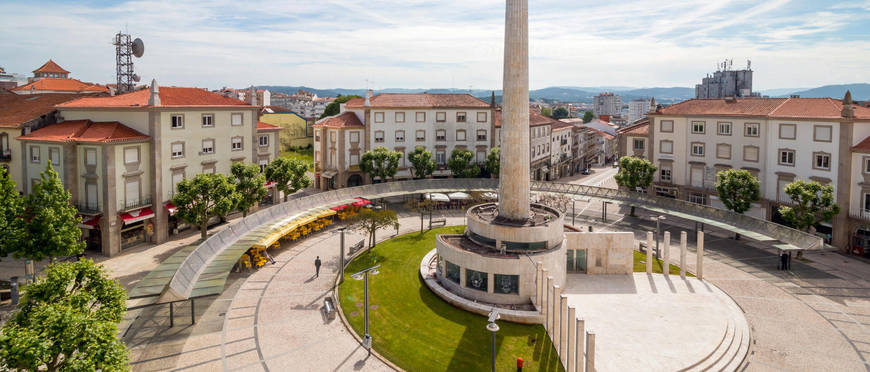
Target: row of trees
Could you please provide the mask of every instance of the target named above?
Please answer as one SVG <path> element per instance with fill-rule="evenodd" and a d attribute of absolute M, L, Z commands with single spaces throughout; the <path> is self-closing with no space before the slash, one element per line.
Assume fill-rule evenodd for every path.
<path fill-rule="evenodd" d="M 365 152 L 360 159 L 360 169 L 374 179 L 385 181 L 393 178 L 397 172 L 403 153 L 390 150 L 384 147 L 378 147 L 370 151 Z M 462 178 L 470 178 L 477 177 L 482 172 L 481 166 L 474 163 L 474 153 L 466 149 L 454 149 L 447 161 L 447 166 L 455 177 Z M 408 159 L 411 164 L 411 174 L 416 179 L 421 179 L 432 175 L 437 166 L 432 153 L 418 146 L 414 151 L 408 155 Z M 482 166 L 483 170 L 494 176 L 499 176 L 500 149 L 496 147 L 490 150 L 485 161 Z"/>
<path fill-rule="evenodd" d="M 834 216 L 840 212 L 840 207 L 835 202 L 833 186 L 829 185 L 823 185 L 815 181 L 808 182 L 800 180 L 788 184 L 783 191 L 791 198 L 793 205 L 789 206 L 782 206 L 777 210 L 787 222 L 797 229 L 805 231 L 819 222 L 830 220 Z M 740 214 L 744 213 L 750 209 L 753 203 L 761 199 L 760 182 L 749 171 L 736 169 L 730 169 L 717 172 L 715 186 L 719 199 L 727 209 Z M 630 190 L 645 189 L 651 185 L 657 168 L 648 160 L 629 156 L 620 158 L 620 169 L 615 178 L 618 184 Z M 631 214 L 633 217 L 635 208 L 631 206 Z"/>
<path fill-rule="evenodd" d="M 208 221 L 214 217 L 223 217 L 234 210 L 241 211 L 245 217 L 252 207 L 262 200 L 268 191 L 265 186 L 266 180 L 275 182 L 276 191 L 283 192 L 285 202 L 289 194 L 310 186 L 310 180 L 306 174 L 307 166 L 303 161 L 297 159 L 277 158 L 268 164 L 263 173 L 256 164 L 234 163 L 231 167 L 231 175 L 217 174 L 199 174 L 192 178 L 184 180 L 178 183 L 173 202 L 177 207 L 177 216 L 189 224 L 199 226 L 201 237 L 206 238 Z"/>

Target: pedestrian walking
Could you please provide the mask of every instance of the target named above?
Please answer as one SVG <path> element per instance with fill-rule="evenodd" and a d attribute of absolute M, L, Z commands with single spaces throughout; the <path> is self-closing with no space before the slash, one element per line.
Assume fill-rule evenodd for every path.
<path fill-rule="evenodd" d="M 319 277 L 319 272 L 322 262 L 318 255 L 315 260 L 315 263 L 316 273 L 315 277 Z"/>

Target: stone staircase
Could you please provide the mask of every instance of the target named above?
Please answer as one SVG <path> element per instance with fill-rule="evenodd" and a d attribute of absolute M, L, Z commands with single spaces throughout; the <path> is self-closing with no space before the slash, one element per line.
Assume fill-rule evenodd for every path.
<path fill-rule="evenodd" d="M 679 371 L 695 372 L 708 371 L 735 371 L 740 367 L 749 351 L 750 341 L 750 332 L 749 327 L 742 310 L 734 303 L 728 304 L 730 315 L 727 327 L 723 336 L 719 344 L 714 347 L 707 356 L 690 366 L 680 369 Z"/>

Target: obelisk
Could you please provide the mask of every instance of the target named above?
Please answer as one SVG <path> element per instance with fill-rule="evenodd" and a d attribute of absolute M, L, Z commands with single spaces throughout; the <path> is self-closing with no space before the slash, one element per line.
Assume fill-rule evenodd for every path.
<path fill-rule="evenodd" d="M 499 217 L 515 220 L 527 220 L 530 215 L 530 170 L 529 116 L 528 45 L 528 0 L 506 0 L 506 14 L 504 48 L 503 98 L 502 115 L 502 131 L 499 192 Z"/>

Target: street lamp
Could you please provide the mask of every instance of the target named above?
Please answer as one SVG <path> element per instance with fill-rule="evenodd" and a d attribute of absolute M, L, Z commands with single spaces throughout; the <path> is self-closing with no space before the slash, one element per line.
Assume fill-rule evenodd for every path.
<path fill-rule="evenodd" d="M 666 219 L 666 217 L 662 215 L 660 215 L 656 217 L 651 217 L 651 221 L 652 220 L 656 222 L 656 230 L 655 234 L 656 240 L 655 254 L 656 258 L 660 258 L 661 255 L 659 249 L 659 237 L 661 234 L 660 227 L 660 223 L 661 221 Z"/>
<path fill-rule="evenodd" d="M 364 280 L 364 305 L 365 309 L 364 313 L 365 331 L 363 345 L 368 351 L 368 354 L 371 355 L 372 338 L 369 332 L 369 289 L 368 280 L 369 274 L 374 275 L 379 274 L 377 269 L 381 266 L 378 264 L 351 275 L 352 278 L 356 280 Z"/>
<path fill-rule="evenodd" d="M 489 313 L 488 324 L 485 328 L 490 331 L 492 335 L 492 354 L 491 358 L 492 364 L 492 372 L 495 372 L 496 346 L 496 334 L 500 327 L 494 322 L 500 318 L 500 316 L 497 309 L 494 309 Z"/>
<path fill-rule="evenodd" d="M 608 201 L 602 201 L 603 208 L 602 213 L 602 219 L 605 224 L 607 222 L 606 215 L 607 205 L 612 204 L 613 204 L 612 202 Z"/>
<path fill-rule="evenodd" d="M 343 283 L 344 279 L 345 259 L 345 232 L 348 227 L 345 226 L 338 229 L 340 232 L 340 267 L 339 280 L 339 284 Z"/>

